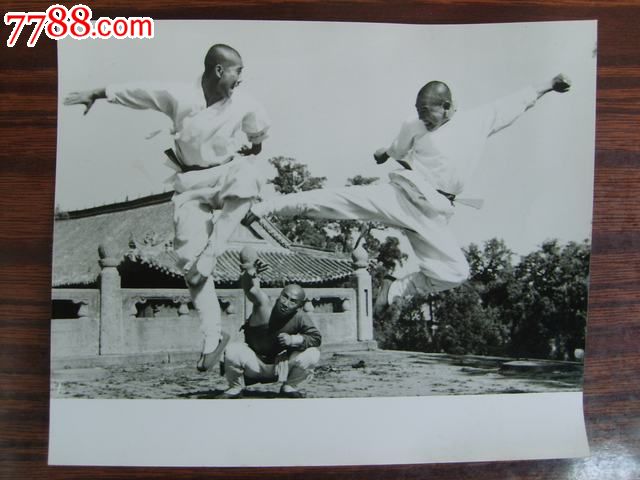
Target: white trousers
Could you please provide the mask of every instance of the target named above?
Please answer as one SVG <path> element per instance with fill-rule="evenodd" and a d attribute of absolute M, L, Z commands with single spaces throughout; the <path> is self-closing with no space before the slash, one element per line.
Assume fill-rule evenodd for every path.
<path fill-rule="evenodd" d="M 225 376 L 230 388 L 244 388 L 244 377 L 250 378 L 258 382 L 269 383 L 278 381 L 274 364 L 265 364 L 246 343 L 232 343 L 227 346 L 225 353 Z M 289 357 L 289 369 L 286 383 L 295 388 L 302 383 L 311 379 L 313 375 L 313 370 L 320 360 L 320 349 L 311 347 L 303 351 L 291 353 Z"/>
<path fill-rule="evenodd" d="M 380 222 L 388 226 L 401 229 L 410 242 L 419 263 L 419 270 L 399 280 L 404 282 L 407 287 L 406 293 L 433 293 L 451 288 L 465 281 L 469 274 L 469 267 L 465 257 L 447 224 L 448 220 L 446 216 L 420 208 L 414 203 L 404 189 L 394 183 L 386 184 L 319 189 L 281 196 L 253 206 L 252 211 L 259 216 L 271 214 L 287 217 L 298 215 L 313 218 L 341 220 L 356 220 Z"/>
<path fill-rule="evenodd" d="M 223 254 L 227 247 L 228 240 L 248 210 L 252 200 L 244 198 L 227 198 L 218 216 L 214 219 L 211 205 L 204 199 L 195 198 L 182 202 L 175 202 L 174 219 L 175 234 L 174 250 L 178 257 L 178 266 L 188 275 L 189 270 L 209 242 L 214 246 L 214 255 L 218 256 Z M 212 275 L 195 284 L 185 277 L 191 296 L 193 304 L 201 320 L 201 330 L 203 337 L 203 353 L 210 353 L 216 348 L 221 336 L 221 312 Z"/>

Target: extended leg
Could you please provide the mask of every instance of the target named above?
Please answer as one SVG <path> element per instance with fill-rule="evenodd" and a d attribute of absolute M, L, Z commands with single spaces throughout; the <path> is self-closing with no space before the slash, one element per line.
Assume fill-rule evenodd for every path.
<path fill-rule="evenodd" d="M 299 215 L 310 218 L 341 220 L 377 221 L 393 227 L 403 228 L 404 224 L 399 218 L 399 201 L 398 197 L 405 194 L 389 184 L 320 189 L 281 196 L 252 206 L 250 211 L 258 217 L 270 214 L 286 217 Z"/>
<path fill-rule="evenodd" d="M 416 230 L 406 230 L 405 234 L 410 242 L 418 261 L 419 271 L 405 276 L 393 282 L 389 287 L 387 301 L 391 303 L 398 296 L 414 295 L 418 293 L 426 294 L 434 293 L 452 288 L 462 283 L 469 277 L 469 265 L 455 238 L 446 224 L 428 219 L 413 226 Z"/>
<path fill-rule="evenodd" d="M 235 230 L 243 217 L 248 211 L 251 204 L 251 199 L 242 198 L 230 198 L 225 200 L 224 205 L 218 217 L 214 221 L 211 234 L 203 251 L 198 257 L 195 266 L 199 274 L 204 277 L 210 276 L 214 270 L 217 258 L 225 252 L 229 238 Z"/>
<path fill-rule="evenodd" d="M 201 331 L 203 340 L 202 355 L 198 363 L 198 369 L 202 371 L 215 364 L 221 353 L 220 342 L 222 338 L 221 331 L 221 314 L 214 283 L 211 277 L 199 277 L 192 275 L 192 269 L 185 272 L 185 280 L 190 293 L 193 304 L 201 321 Z M 174 249 L 178 257 L 178 265 L 184 269 L 188 269 L 193 263 L 205 246 L 211 232 L 211 215 L 210 207 L 196 200 L 180 203 L 176 209 L 174 215 L 175 234 Z"/>
<path fill-rule="evenodd" d="M 268 214 L 274 214 L 287 217 L 297 215 L 313 218 L 334 219 L 353 219 L 367 221 L 376 221 L 389 226 L 402 229 L 408 238 L 418 258 L 420 271 L 394 282 L 389 289 L 389 299 L 419 292 L 430 293 L 451 288 L 463 282 L 468 277 L 468 266 L 455 238 L 447 226 L 447 218 L 443 215 L 426 215 L 401 188 L 391 184 L 378 185 L 335 189 L 321 189 L 282 196 L 254 206 L 250 210 L 258 217 Z"/>

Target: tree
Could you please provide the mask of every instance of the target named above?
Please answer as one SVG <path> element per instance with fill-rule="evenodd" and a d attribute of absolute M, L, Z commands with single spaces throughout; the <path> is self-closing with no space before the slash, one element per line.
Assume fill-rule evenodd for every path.
<path fill-rule="evenodd" d="M 468 283 L 478 294 L 488 323 L 484 326 L 495 333 L 493 340 L 488 339 L 487 348 L 491 349 L 495 355 L 507 353 L 513 326 L 513 311 L 510 299 L 513 298 L 512 291 L 516 282 L 513 261 L 514 254 L 501 239 L 494 238 L 484 242 L 482 250 L 473 243 L 464 251 L 470 266 L 470 277 Z"/>
<path fill-rule="evenodd" d="M 571 242 L 562 248 L 555 239 L 542 243 L 540 249 L 524 257 L 516 269 L 517 285 L 511 292 L 514 317 L 512 352 L 521 356 L 545 358 L 572 359 L 575 348 L 584 348 L 584 341 L 586 322 L 588 277 L 590 246 L 587 240 L 581 243 Z"/>
<path fill-rule="evenodd" d="M 428 321 L 429 315 L 425 306 L 427 302 L 427 297 L 418 295 L 408 300 L 394 303 L 382 308 L 374 318 L 374 334 L 379 346 L 384 349 L 416 351 L 432 351 L 433 341 Z"/>
<path fill-rule="evenodd" d="M 398 302 L 391 308 L 381 310 L 378 323 L 383 342 L 391 348 L 407 348 L 411 346 L 426 352 L 444 352 L 455 354 L 500 355 L 506 352 L 510 338 L 509 318 L 502 315 L 508 288 L 513 279 L 512 253 L 501 240 L 493 239 L 485 243 L 482 249 L 472 243 L 464 252 L 470 265 L 470 279 L 459 287 L 427 296 L 419 295 L 411 299 Z M 424 316 L 424 311 L 429 311 L 434 316 L 422 321 L 423 325 L 411 328 L 406 324 L 407 320 L 420 318 L 419 311 Z M 408 336 L 418 335 L 415 339 L 404 338 Z"/>
<path fill-rule="evenodd" d="M 311 175 L 306 165 L 302 164 L 291 158 L 285 157 L 276 157 L 268 161 L 276 168 L 278 174 L 273 178 L 266 181 L 274 186 L 277 193 L 288 194 L 311 190 L 323 187 L 326 181 L 326 177 L 315 177 Z M 270 219 L 292 242 L 322 248 L 329 248 L 329 239 L 326 233 L 327 221 L 310 219 L 297 216 L 290 218 L 282 218 L 274 216 Z"/>
<path fill-rule="evenodd" d="M 470 267 L 470 280 L 478 292 L 484 305 L 491 306 L 503 305 L 508 297 L 508 287 L 514 279 L 514 268 L 512 262 L 513 253 L 502 240 L 494 238 L 484 242 L 484 247 L 481 251 L 473 242 L 466 250 L 465 254 Z"/>
<path fill-rule="evenodd" d="M 590 248 L 588 242 L 570 242 L 563 247 L 555 240 L 546 242 L 537 250 L 524 257 L 514 266 L 512 253 L 501 240 L 493 239 L 486 242 L 482 248 L 472 244 L 465 251 L 470 267 L 470 279 L 459 287 L 429 296 L 417 296 L 381 310 L 374 323 L 378 340 L 386 348 L 414 348 L 421 351 L 442 351 L 446 353 L 572 359 L 576 348 L 584 348 L 587 302 L 588 269 Z M 419 320 L 425 304 L 429 304 L 433 319 Z M 420 321 L 420 326 L 407 324 L 413 320 Z"/>
<path fill-rule="evenodd" d="M 302 191 L 312 190 L 323 187 L 326 181 L 326 177 L 312 177 L 306 165 L 298 162 L 292 158 L 279 156 L 268 160 L 276 169 L 278 173 L 273 179 L 269 179 L 267 183 L 273 184 L 275 189 L 278 193 L 285 194 L 296 193 Z"/>
<path fill-rule="evenodd" d="M 502 324 L 498 309 L 484 305 L 478 290 L 469 282 L 461 286 L 438 294 L 432 299 L 435 324 L 437 328 L 434 338 L 434 346 L 439 350 L 453 354 L 496 355 L 504 355 L 508 331 Z"/>

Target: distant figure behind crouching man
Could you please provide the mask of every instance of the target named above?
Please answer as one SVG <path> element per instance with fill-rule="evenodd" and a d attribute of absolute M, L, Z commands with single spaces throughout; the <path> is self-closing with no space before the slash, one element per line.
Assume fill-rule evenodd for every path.
<path fill-rule="evenodd" d="M 245 378 L 254 382 L 269 383 L 283 381 L 279 396 L 285 398 L 304 398 L 305 394 L 298 390 L 298 386 L 312 377 L 314 368 L 319 362 L 320 354 L 321 334 L 302 307 L 305 301 L 305 292 L 299 285 L 291 284 L 284 288 L 274 304 L 261 289 L 258 275 L 268 267 L 257 259 L 256 251 L 247 246 L 241 253 L 241 269 L 240 284 L 246 296 L 253 304 L 253 311 L 244 326 L 245 339 L 246 343 L 232 343 L 227 346 L 224 364 L 226 378 L 230 387 L 219 398 L 235 399 L 242 398 L 245 385 Z"/>

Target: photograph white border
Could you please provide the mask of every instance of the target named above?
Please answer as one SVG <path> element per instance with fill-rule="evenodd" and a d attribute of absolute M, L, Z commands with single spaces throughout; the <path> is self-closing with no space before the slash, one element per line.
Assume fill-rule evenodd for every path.
<path fill-rule="evenodd" d="M 49 463 L 55 465 L 157 466 L 321 466 L 332 465 L 491 461 L 585 457 L 589 452 L 583 416 L 581 391 L 560 393 L 392 398 L 210 401 L 197 400 L 52 400 Z"/>

